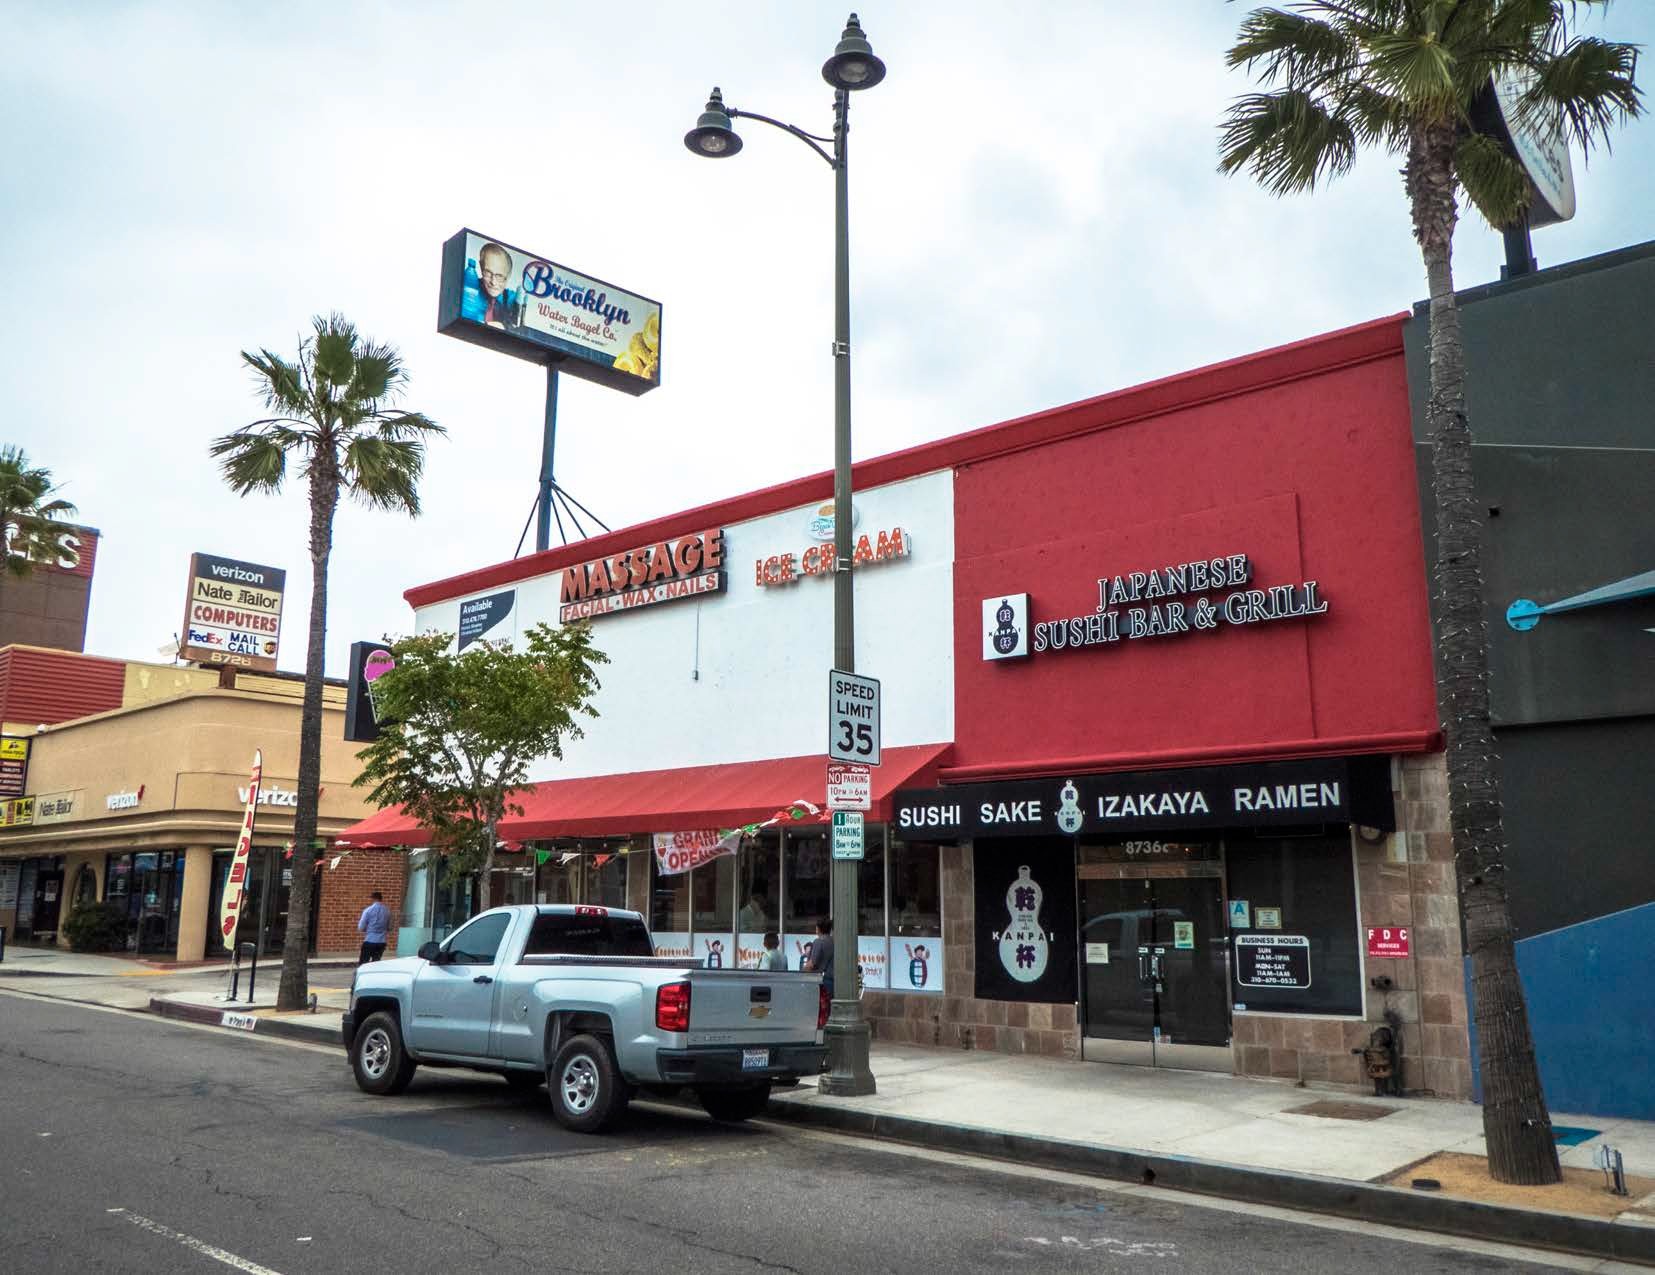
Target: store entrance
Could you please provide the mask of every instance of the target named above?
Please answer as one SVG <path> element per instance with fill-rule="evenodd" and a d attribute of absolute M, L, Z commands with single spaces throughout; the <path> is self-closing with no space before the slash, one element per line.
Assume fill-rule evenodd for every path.
<path fill-rule="evenodd" d="M 1217 843 L 1178 843 L 1143 841 L 1081 848 L 1078 867 L 1081 928 L 1083 1057 L 1088 1060 L 1232 1072 L 1227 940 L 1220 853 Z"/>

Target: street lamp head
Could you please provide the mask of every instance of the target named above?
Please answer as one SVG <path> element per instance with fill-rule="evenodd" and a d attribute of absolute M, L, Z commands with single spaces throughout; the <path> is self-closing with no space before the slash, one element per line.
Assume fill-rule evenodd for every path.
<path fill-rule="evenodd" d="M 872 52 L 871 47 L 864 35 L 857 15 L 852 13 L 833 55 L 823 66 L 822 73 L 825 80 L 837 89 L 852 91 L 873 87 L 882 81 L 886 73 L 885 64 Z"/>
<path fill-rule="evenodd" d="M 742 140 L 732 129 L 730 117 L 724 105 L 720 89 L 714 87 L 696 126 L 685 135 L 685 145 L 694 154 L 705 157 L 720 158 L 732 156 L 741 150 Z"/>

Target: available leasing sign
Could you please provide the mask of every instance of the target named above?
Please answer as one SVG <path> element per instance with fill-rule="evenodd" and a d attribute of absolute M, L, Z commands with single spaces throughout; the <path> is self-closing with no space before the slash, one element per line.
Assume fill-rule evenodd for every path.
<path fill-rule="evenodd" d="M 180 648 L 180 658 L 201 663 L 226 665 L 267 672 L 275 672 L 286 571 L 198 552 L 191 557 L 188 600 Z"/>

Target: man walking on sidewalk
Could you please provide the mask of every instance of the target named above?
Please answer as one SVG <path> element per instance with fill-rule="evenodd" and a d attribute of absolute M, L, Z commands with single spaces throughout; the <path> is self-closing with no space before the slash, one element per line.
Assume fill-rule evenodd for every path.
<path fill-rule="evenodd" d="M 371 893 L 371 901 L 359 917 L 358 928 L 363 937 L 358 965 L 382 959 L 386 947 L 391 919 L 390 910 L 383 901 L 382 893 L 376 890 Z"/>

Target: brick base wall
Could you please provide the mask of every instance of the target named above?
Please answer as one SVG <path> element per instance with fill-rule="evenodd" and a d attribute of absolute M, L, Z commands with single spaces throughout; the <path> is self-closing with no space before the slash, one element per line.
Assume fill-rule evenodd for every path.
<path fill-rule="evenodd" d="M 942 846 L 944 993 L 867 992 L 862 1005 L 876 1039 L 905 1043 L 1078 1058 L 1080 1041 L 1074 1004 L 1041 1004 L 977 999 L 970 994 L 975 984 L 974 872 L 971 845 Z"/>
<path fill-rule="evenodd" d="M 372 890 L 379 890 L 393 915 L 391 942 L 386 955 L 395 955 L 396 928 L 400 920 L 407 869 L 407 856 L 403 851 L 361 849 L 343 856 L 336 867 L 329 869 L 326 856 L 321 861 L 318 877 L 321 892 L 316 950 L 320 954 L 357 953 L 362 939 L 356 927 L 362 911 L 368 904 Z"/>
<path fill-rule="evenodd" d="M 1236 1073 L 1369 1088 L 1371 1084 L 1353 1050 L 1363 1048 L 1389 1007 L 1402 1019 L 1402 1086 L 1409 1092 L 1467 1100 L 1471 1094 L 1467 1005 L 1463 982 L 1458 903 L 1449 820 L 1445 758 L 1440 754 L 1404 757 L 1398 767 L 1400 787 L 1393 795 L 1400 829 L 1375 846 L 1355 837 L 1360 924 L 1365 927 L 1410 927 L 1410 958 L 1364 958 L 1364 980 L 1388 976 L 1394 988 L 1387 993 L 1367 986 L 1365 1021 L 1241 1013 L 1233 1018 L 1233 1049 Z"/>

